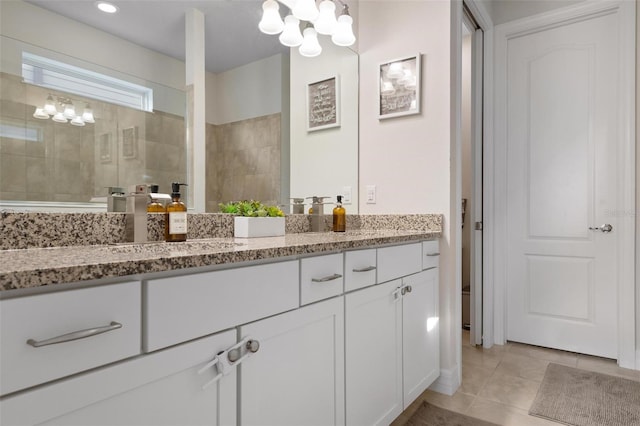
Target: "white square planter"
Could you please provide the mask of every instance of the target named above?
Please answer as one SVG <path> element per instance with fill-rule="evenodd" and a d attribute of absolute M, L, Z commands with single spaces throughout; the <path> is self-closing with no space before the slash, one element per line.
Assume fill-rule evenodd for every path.
<path fill-rule="evenodd" d="M 239 238 L 265 237 L 276 236 L 285 236 L 285 217 L 248 217 L 236 216 L 234 219 L 234 237 Z"/>

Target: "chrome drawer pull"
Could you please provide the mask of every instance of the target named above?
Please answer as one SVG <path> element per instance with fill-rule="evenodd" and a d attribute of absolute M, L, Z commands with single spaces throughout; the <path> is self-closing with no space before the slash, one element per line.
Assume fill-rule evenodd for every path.
<path fill-rule="evenodd" d="M 441 254 L 438 252 L 434 253 L 427 253 L 426 256 L 431 257 L 435 256 L 439 256 Z"/>
<path fill-rule="evenodd" d="M 73 332 L 41 341 L 37 341 L 33 339 L 29 339 L 26 343 L 34 347 L 38 347 L 62 343 L 86 338 L 121 328 L 122 324 L 115 322 L 111 322 L 110 325 L 101 327 L 87 329 Z"/>
<path fill-rule="evenodd" d="M 370 266 L 366 267 L 358 269 L 357 268 L 352 270 L 354 272 L 366 272 L 371 271 L 376 269 L 376 266 Z"/>
<path fill-rule="evenodd" d="M 340 274 L 335 274 L 321 278 L 312 278 L 311 281 L 320 283 L 322 282 L 326 282 L 342 278 L 342 275 Z"/>

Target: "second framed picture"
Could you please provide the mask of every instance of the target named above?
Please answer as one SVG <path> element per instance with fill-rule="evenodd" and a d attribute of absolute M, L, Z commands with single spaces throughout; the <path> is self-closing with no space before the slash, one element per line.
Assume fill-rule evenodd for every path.
<path fill-rule="evenodd" d="M 339 96 L 340 98 L 339 77 L 336 75 L 324 80 L 311 83 L 307 85 L 307 131 L 313 131 L 340 126 L 340 109 Z"/>
<path fill-rule="evenodd" d="M 378 90 L 379 108 L 378 118 L 382 119 L 420 113 L 420 79 L 421 73 L 420 69 L 421 55 L 418 53 L 417 55 L 394 60 L 379 65 L 379 81 Z"/>

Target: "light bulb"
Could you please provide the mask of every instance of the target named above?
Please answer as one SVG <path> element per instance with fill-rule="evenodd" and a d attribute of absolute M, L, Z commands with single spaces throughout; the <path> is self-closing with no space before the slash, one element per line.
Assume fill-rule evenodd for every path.
<path fill-rule="evenodd" d="M 295 4 L 292 9 L 293 15 L 300 20 L 312 22 L 318 18 L 319 12 L 314 0 L 297 0 Z"/>
<path fill-rule="evenodd" d="M 91 108 L 90 108 L 88 104 L 82 115 L 82 120 L 86 123 L 95 123 L 95 119 Z"/>
<path fill-rule="evenodd" d="M 323 0 L 319 6 L 319 15 L 317 19 L 314 23 L 314 27 L 319 34 L 329 35 L 333 34 L 337 25 L 337 22 L 335 14 L 335 4 L 330 0 Z"/>
<path fill-rule="evenodd" d="M 83 120 L 81 116 L 77 115 L 71 120 L 70 124 L 74 125 L 75 126 L 85 126 L 85 122 Z"/>
<path fill-rule="evenodd" d="M 260 30 L 264 33 L 270 35 L 277 34 L 283 31 L 284 25 L 281 17 L 279 13 L 279 6 L 276 0 L 267 0 L 262 4 L 263 11 L 263 15 L 261 20 L 258 25 Z"/>
<path fill-rule="evenodd" d="M 52 118 L 53 121 L 61 123 L 67 123 L 67 117 L 66 119 L 62 112 L 57 112 Z"/>
<path fill-rule="evenodd" d="M 301 45 L 303 41 L 303 37 L 299 25 L 299 20 L 292 15 L 288 15 L 284 21 L 284 29 L 279 37 L 280 42 L 284 45 L 290 47 L 296 47 Z"/>
<path fill-rule="evenodd" d="M 311 27 L 306 27 L 303 32 L 303 41 L 299 48 L 299 52 L 302 56 L 309 57 L 314 57 L 320 55 L 322 49 L 320 45 L 317 37 L 317 33 L 315 29 Z"/>
<path fill-rule="evenodd" d="M 71 102 L 70 103 L 65 105 L 64 108 L 63 113 L 64 117 L 68 119 L 72 119 L 76 116 L 75 112 L 75 108 Z"/>
<path fill-rule="evenodd" d="M 106 2 L 98 1 L 100 2 L 96 2 L 96 7 L 103 12 L 112 14 L 117 12 L 119 10 L 118 7 L 110 3 Z"/>
<path fill-rule="evenodd" d="M 34 118 L 41 119 L 47 119 L 49 118 L 49 114 L 42 108 L 37 107 L 33 115 Z"/>
<path fill-rule="evenodd" d="M 54 115 L 57 113 L 57 109 L 55 105 L 55 101 L 53 99 L 51 95 L 49 95 L 46 100 L 44 107 L 44 111 L 48 114 L 50 115 Z"/>
<path fill-rule="evenodd" d="M 404 76 L 404 71 L 401 63 L 399 62 L 393 62 L 395 63 L 391 63 L 387 71 L 386 76 L 387 78 L 392 79 L 396 79 L 400 78 Z"/>
<path fill-rule="evenodd" d="M 344 47 L 353 45 L 355 42 L 355 36 L 353 33 L 352 26 L 353 20 L 349 14 L 343 12 L 337 20 L 337 24 L 334 32 L 332 38 L 333 43 L 339 46 L 344 46 Z"/>

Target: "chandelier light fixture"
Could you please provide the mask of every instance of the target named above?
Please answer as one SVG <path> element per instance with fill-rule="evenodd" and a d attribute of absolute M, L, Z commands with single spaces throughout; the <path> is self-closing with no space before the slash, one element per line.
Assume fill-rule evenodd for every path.
<path fill-rule="evenodd" d="M 49 94 L 43 107 L 37 107 L 32 117 L 39 119 L 47 119 L 51 118 L 53 121 L 61 123 L 69 123 L 75 126 L 85 126 L 85 123 L 95 123 L 93 112 L 89 104 L 86 104 L 82 114 L 77 114 L 72 99 L 69 98 L 59 97 L 55 100 L 51 94 Z M 59 109 L 56 105 L 56 102 L 60 107 Z M 76 101 L 77 103 L 81 101 Z"/>
<path fill-rule="evenodd" d="M 278 0 L 267 0 L 262 4 L 263 14 L 258 26 L 263 33 L 271 35 L 280 34 L 279 41 L 286 47 L 298 47 L 301 55 L 307 57 L 319 56 L 322 50 L 318 40 L 318 34 L 330 36 L 333 43 L 339 46 L 352 46 L 355 42 L 355 37 L 352 26 L 353 20 L 349 13 L 348 5 L 340 0 L 322 0 L 317 7 L 315 0 L 280 0 L 292 11 L 282 20 L 280 13 Z M 341 14 L 336 18 L 336 1 L 342 6 Z M 304 24 L 302 32 L 300 26 L 302 20 Z"/>

